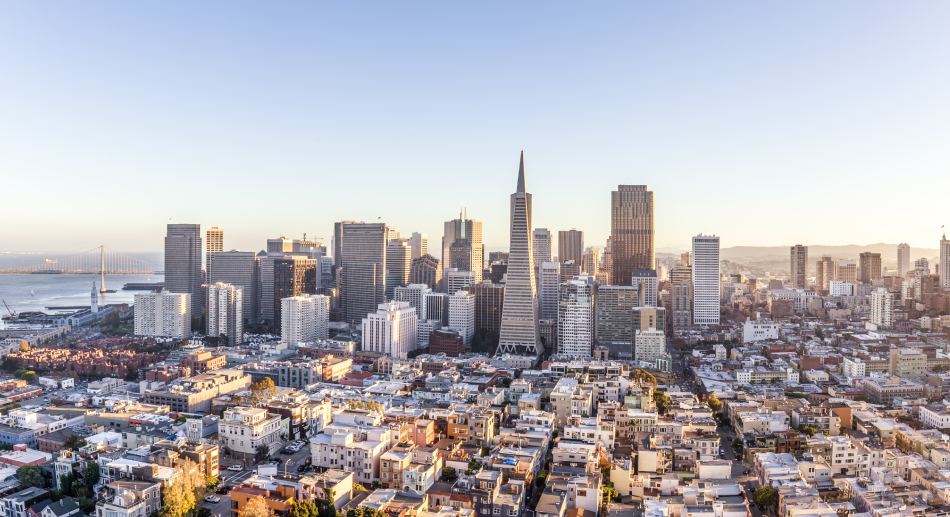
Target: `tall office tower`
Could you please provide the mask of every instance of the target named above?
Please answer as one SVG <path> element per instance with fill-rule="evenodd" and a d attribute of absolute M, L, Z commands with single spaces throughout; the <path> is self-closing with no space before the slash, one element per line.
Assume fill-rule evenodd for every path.
<path fill-rule="evenodd" d="M 329 335 L 329 321 L 330 301 L 329 297 L 321 295 L 314 295 L 302 294 L 297 296 L 282 298 L 281 303 L 281 339 L 283 343 L 294 345 L 298 343 L 311 343 L 319 339 L 327 339 Z"/>
<path fill-rule="evenodd" d="M 467 211 L 463 210 L 460 214 L 460 218 L 453 220 L 444 223 L 444 234 L 442 242 L 442 262 L 444 270 L 454 267 L 460 270 L 469 270 L 474 272 L 478 282 L 482 280 L 483 262 L 482 222 L 467 219 Z"/>
<path fill-rule="evenodd" d="M 584 233 L 575 229 L 558 232 L 558 260 L 562 262 L 569 260 L 573 260 L 577 264 L 581 264 L 584 252 Z"/>
<path fill-rule="evenodd" d="M 881 253 L 862 252 L 859 256 L 859 268 L 860 282 L 863 283 L 870 284 L 872 280 L 880 279 L 882 274 L 881 261 Z"/>
<path fill-rule="evenodd" d="M 558 345 L 558 353 L 573 357 L 591 357 L 594 332 L 594 284 L 593 277 L 582 275 L 577 278 L 561 285 L 558 297 L 557 339 Z"/>
<path fill-rule="evenodd" d="M 930 275 L 929 262 L 926 258 L 922 257 L 914 261 L 914 267 L 913 274 L 914 278 L 921 278 Z"/>
<path fill-rule="evenodd" d="M 206 257 L 205 261 L 206 277 L 209 283 L 212 276 L 212 259 L 215 253 L 220 252 L 224 250 L 223 244 L 224 232 L 216 226 L 206 231 Z"/>
<path fill-rule="evenodd" d="M 426 295 L 431 293 L 432 291 L 426 284 L 411 284 L 407 286 L 399 286 L 394 289 L 394 301 L 404 301 L 409 302 L 410 306 L 416 309 L 417 315 L 424 320 L 426 313 L 426 308 L 425 303 L 426 299 Z"/>
<path fill-rule="evenodd" d="M 600 248 L 591 246 L 593 247 L 587 247 L 582 257 L 581 266 L 581 271 L 586 273 L 592 276 L 596 276 L 599 270 L 600 260 Z"/>
<path fill-rule="evenodd" d="M 837 279 L 845 283 L 857 284 L 858 282 L 857 262 L 853 260 L 839 260 L 837 268 Z"/>
<path fill-rule="evenodd" d="M 199 316 L 203 313 L 201 268 L 202 264 L 202 242 L 199 224 L 168 224 L 165 240 L 164 275 L 164 291 L 181 294 L 189 294 L 189 311 L 191 315 Z"/>
<path fill-rule="evenodd" d="M 333 270 L 334 258 L 327 256 L 323 256 L 318 259 L 320 277 L 319 278 L 319 287 L 327 289 L 335 287 L 333 280 Z"/>
<path fill-rule="evenodd" d="M 687 328 L 692 325 L 692 309 L 690 301 L 691 288 L 690 280 L 684 279 L 672 284 L 671 289 L 671 302 L 670 306 L 672 314 L 672 325 L 674 331 Z"/>
<path fill-rule="evenodd" d="M 450 295 L 448 298 L 449 307 L 448 328 L 457 332 L 463 337 L 463 342 L 467 349 L 471 347 L 472 341 L 475 331 L 476 295 L 463 290 Z"/>
<path fill-rule="evenodd" d="M 373 313 L 385 300 L 385 280 L 387 241 L 389 231 L 385 223 L 343 222 L 341 230 L 341 307 L 343 320 L 354 325 L 359 325 L 367 314 Z"/>
<path fill-rule="evenodd" d="M 98 313 L 99 310 L 98 305 L 98 299 L 99 293 L 96 288 L 96 284 L 94 281 L 93 284 L 91 294 L 91 300 L 90 298 L 91 304 L 90 309 L 93 314 Z"/>
<path fill-rule="evenodd" d="M 424 255 L 428 254 L 427 234 L 413 232 L 408 240 L 408 243 L 411 249 L 411 259 L 414 260 Z"/>
<path fill-rule="evenodd" d="M 595 340 L 598 345 L 608 346 L 610 356 L 632 361 L 632 344 L 634 339 L 631 316 L 631 310 L 639 305 L 638 293 L 639 289 L 633 286 L 600 285 L 595 292 Z"/>
<path fill-rule="evenodd" d="M 719 237 L 699 235 L 692 238 L 692 281 L 693 323 L 697 325 L 718 325 L 720 321 L 720 242 Z"/>
<path fill-rule="evenodd" d="M 499 332 L 501 325 L 501 316 L 503 311 L 505 287 L 504 284 L 495 284 L 488 281 L 484 281 L 466 289 L 474 293 L 476 306 L 475 315 L 475 326 L 476 330 L 486 330 L 490 332 Z"/>
<path fill-rule="evenodd" d="M 897 272 L 899 277 L 903 279 L 907 272 L 911 270 L 910 247 L 907 243 L 902 243 L 897 246 Z"/>
<path fill-rule="evenodd" d="M 684 267 L 691 267 L 692 263 L 691 257 L 691 253 L 690 252 L 686 252 L 681 254 L 680 261 L 680 265 Z"/>
<path fill-rule="evenodd" d="M 539 319 L 557 321 L 558 291 L 561 283 L 560 274 L 560 265 L 555 262 L 545 262 L 540 265 L 539 274 L 539 286 L 538 290 L 539 308 Z"/>
<path fill-rule="evenodd" d="M 420 319 L 431 320 L 437 320 L 444 326 L 448 324 L 448 295 L 444 293 L 439 293 L 433 292 L 425 295 L 425 308 L 426 312 L 424 317 L 420 316 Z"/>
<path fill-rule="evenodd" d="M 654 193 L 647 190 L 647 185 L 619 185 L 618 190 L 611 193 L 611 241 L 612 267 L 610 275 L 611 281 L 618 285 L 630 285 L 632 272 L 637 269 L 653 269 L 655 259 L 654 228 Z"/>
<path fill-rule="evenodd" d="M 656 307 L 658 303 L 658 287 L 659 283 L 656 271 L 652 270 L 641 270 L 633 270 L 631 285 L 639 288 L 639 293 L 640 299 L 639 306 L 643 306 Z M 718 260 L 717 262 L 717 274 L 718 272 Z"/>
<path fill-rule="evenodd" d="M 601 266 L 607 273 L 608 278 L 609 274 L 612 270 L 612 249 L 611 238 L 608 236 L 607 241 L 602 258 L 602 262 Z M 606 283 L 602 283 L 602 285 L 606 285 Z"/>
<path fill-rule="evenodd" d="M 539 354 L 543 351 L 538 328 L 538 300 L 535 279 L 531 237 L 532 219 L 532 195 L 526 192 L 524 157 L 522 151 L 516 192 L 511 195 L 510 244 L 510 255 L 507 272 L 506 297 L 503 311 L 498 354 L 511 353 Z"/>
<path fill-rule="evenodd" d="M 244 320 L 250 322 L 258 321 L 260 314 L 260 295 L 258 290 L 259 284 L 257 260 L 254 252 L 244 252 L 236 250 L 217 252 L 212 256 L 208 273 L 208 282 L 212 284 L 223 283 L 243 287 L 243 298 L 242 303 Z"/>
<path fill-rule="evenodd" d="M 792 287 L 804 289 L 808 288 L 807 275 L 808 251 L 807 246 L 796 244 L 790 248 L 790 281 Z"/>
<path fill-rule="evenodd" d="M 819 289 L 826 290 L 830 289 L 830 282 L 836 280 L 837 280 L 837 262 L 834 261 L 830 255 L 824 255 L 820 260 L 816 262 L 816 288 Z"/>
<path fill-rule="evenodd" d="M 378 304 L 377 310 L 361 318 L 361 324 L 363 340 L 363 351 L 385 354 L 397 359 L 406 359 L 408 353 L 416 348 L 418 319 L 415 309 L 410 306 L 408 302 L 394 302 Z"/>
<path fill-rule="evenodd" d="M 411 249 L 408 244 L 407 239 L 396 239 L 388 242 L 386 252 L 386 267 L 387 271 L 386 284 L 386 300 L 392 299 L 395 286 L 404 286 L 409 285 L 410 281 L 411 263 Z"/>
<path fill-rule="evenodd" d="M 207 298 L 207 335 L 213 337 L 226 336 L 228 346 L 234 346 L 244 342 L 244 330 L 243 323 L 244 319 L 243 300 L 244 290 L 242 286 L 236 286 L 218 282 L 206 286 Z"/>
<path fill-rule="evenodd" d="M 552 262 L 552 238 L 550 230 L 546 228 L 535 228 L 532 233 L 532 240 L 534 264 L 536 268 L 543 262 Z"/>
<path fill-rule="evenodd" d="M 390 226 L 387 229 L 387 242 L 390 241 L 395 240 L 400 238 L 400 232 L 398 227 Z"/>
<path fill-rule="evenodd" d="M 871 310 L 870 321 L 880 329 L 890 329 L 893 321 L 892 311 L 893 311 L 894 294 L 890 292 L 885 288 L 878 288 L 872 291 L 870 300 Z"/>
<path fill-rule="evenodd" d="M 292 253 L 294 250 L 294 240 L 281 236 L 275 239 L 267 239 L 266 244 L 267 246 L 266 251 L 269 253 Z"/>
<path fill-rule="evenodd" d="M 665 329 L 667 318 L 666 309 L 661 307 L 636 307 L 631 310 L 632 318 L 633 331 L 655 329 L 660 330 Z"/>
<path fill-rule="evenodd" d="M 445 272 L 446 291 L 450 296 L 453 295 L 460 290 L 462 290 L 477 283 L 475 274 L 471 271 L 461 271 L 454 268 L 450 268 Z"/>
<path fill-rule="evenodd" d="M 315 294 L 317 287 L 317 261 L 303 256 L 287 256 L 274 259 L 274 266 L 273 302 L 274 306 L 273 325 L 275 329 L 281 329 L 281 299 L 297 296 L 301 294 Z"/>
<path fill-rule="evenodd" d="M 571 281 L 576 276 L 580 275 L 582 272 L 580 263 L 572 260 L 566 260 L 561 263 L 559 279 L 561 284 Z"/>
<path fill-rule="evenodd" d="M 156 336 L 178 338 L 185 338 L 191 336 L 191 302 L 189 293 L 174 293 L 167 291 L 142 293 L 134 295 L 134 334 L 140 336 Z"/>
<path fill-rule="evenodd" d="M 442 291 L 442 280 L 443 276 L 441 262 L 432 255 L 426 254 L 411 261 L 409 284 L 424 284 L 430 287 L 434 291 Z"/>
<path fill-rule="evenodd" d="M 939 261 L 937 270 L 937 274 L 939 278 L 940 286 L 945 289 L 950 289 L 950 241 L 947 240 L 944 232 L 942 239 L 939 242 Z"/>
<path fill-rule="evenodd" d="M 332 245 L 332 254 L 334 261 L 333 280 L 337 288 L 342 288 L 342 277 L 341 273 L 342 267 L 342 230 L 344 224 L 348 224 L 355 223 L 355 221 L 348 220 L 334 223 L 334 233 Z"/>

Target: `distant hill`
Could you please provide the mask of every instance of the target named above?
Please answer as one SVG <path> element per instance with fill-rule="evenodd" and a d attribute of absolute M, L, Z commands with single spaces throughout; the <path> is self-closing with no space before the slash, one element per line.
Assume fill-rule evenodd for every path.
<path fill-rule="evenodd" d="M 834 246 L 824 245 L 808 245 L 809 261 L 816 260 L 822 255 L 831 255 L 836 258 L 850 258 L 857 259 L 860 253 L 865 252 L 881 253 L 884 260 L 896 260 L 896 252 L 897 244 L 878 243 L 866 245 L 859 245 L 855 244 Z M 790 246 L 739 246 L 720 249 L 720 256 L 725 259 L 742 258 L 777 257 L 789 258 L 790 250 Z M 916 248 L 912 247 L 910 251 L 912 259 L 924 257 L 929 259 L 939 254 L 938 248 Z"/>

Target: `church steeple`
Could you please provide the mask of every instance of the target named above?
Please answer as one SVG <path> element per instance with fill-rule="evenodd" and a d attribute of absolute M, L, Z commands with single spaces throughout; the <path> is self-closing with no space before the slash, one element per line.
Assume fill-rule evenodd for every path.
<path fill-rule="evenodd" d="M 526 191 L 525 181 L 524 160 L 524 153 L 522 150 L 521 154 L 519 172 L 516 193 L 525 193 Z"/>

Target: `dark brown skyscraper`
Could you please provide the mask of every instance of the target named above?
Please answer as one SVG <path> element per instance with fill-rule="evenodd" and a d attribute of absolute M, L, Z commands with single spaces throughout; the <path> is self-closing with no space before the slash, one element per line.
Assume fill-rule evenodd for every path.
<path fill-rule="evenodd" d="M 276 329 L 281 329 L 281 311 L 282 307 L 281 300 L 285 298 L 297 296 L 301 294 L 315 294 L 318 282 L 317 268 L 318 260 L 297 256 L 290 256 L 274 259 L 274 299 L 273 322 Z"/>
<path fill-rule="evenodd" d="M 639 269 L 653 269 L 655 264 L 654 219 L 654 192 L 647 190 L 647 185 L 619 185 L 618 190 L 612 192 L 611 201 L 611 259 L 612 265 L 610 280 L 613 285 L 631 285 L 632 271 Z"/>
<path fill-rule="evenodd" d="M 859 255 L 859 268 L 860 282 L 863 283 L 870 284 L 872 280 L 881 278 L 882 274 L 881 253 L 864 252 Z"/>
<path fill-rule="evenodd" d="M 584 252 L 584 233 L 575 229 L 558 232 L 558 261 L 563 263 L 568 260 L 573 260 L 575 264 L 581 265 Z"/>

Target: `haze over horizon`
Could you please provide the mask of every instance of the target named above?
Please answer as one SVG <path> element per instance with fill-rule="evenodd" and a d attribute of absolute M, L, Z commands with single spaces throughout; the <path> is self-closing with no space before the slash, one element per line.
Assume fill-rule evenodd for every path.
<path fill-rule="evenodd" d="M 464 203 L 469 217 L 483 222 L 486 248 L 507 248 L 510 193 L 514 191 L 520 150 L 525 152 L 528 191 L 534 195 L 534 227 L 584 230 L 586 245 L 603 246 L 610 231 L 610 192 L 620 184 L 645 184 L 656 193 L 656 248 L 685 247 L 700 232 L 722 236 L 722 246 L 783 246 L 813 242 L 909 243 L 912 247 L 935 248 L 947 219 L 940 193 L 950 164 L 950 70 L 933 64 L 949 61 L 948 3 L 835 2 L 629 5 L 520 2 L 516 4 L 340 4 L 211 2 L 179 5 L 7 3 L 0 7 L 0 42 L 7 80 L 1 82 L 0 159 L 8 218 L 0 242 L 5 251 L 58 250 L 77 253 L 101 244 L 125 252 L 162 250 L 166 222 L 224 228 L 226 249 L 260 250 L 268 237 L 309 235 L 329 242 L 334 220 L 384 221 L 407 234 L 423 231 L 434 244 Z"/>

